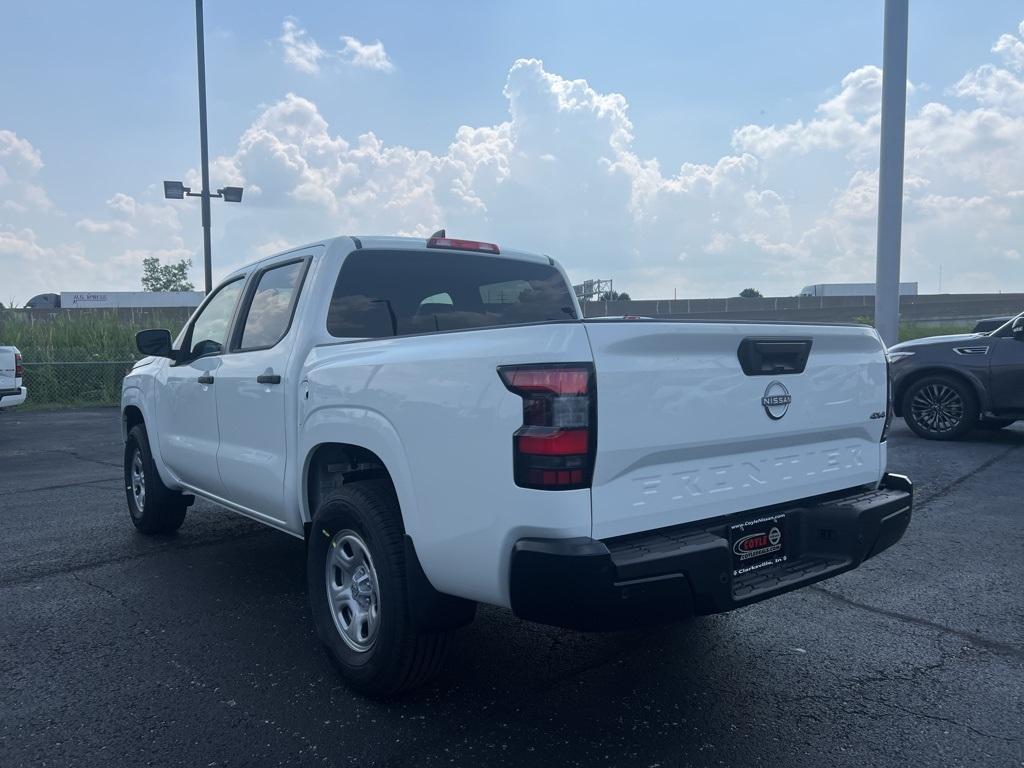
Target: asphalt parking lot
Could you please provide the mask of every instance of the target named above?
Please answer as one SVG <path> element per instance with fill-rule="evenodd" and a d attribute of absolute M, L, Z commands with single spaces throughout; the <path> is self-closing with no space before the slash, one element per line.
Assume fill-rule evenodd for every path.
<path fill-rule="evenodd" d="M 551 765 L 614 766 L 1022 766 L 1024 757 L 1024 430 L 1021 425 L 952 445 L 919 441 L 898 420 L 891 440 L 889 469 L 911 475 L 918 494 L 914 520 L 903 542 L 855 572 L 737 612 L 679 626 L 608 635 L 583 634 L 526 624 L 499 610 L 484 608 L 473 625 L 461 631 L 439 681 L 401 701 L 380 705 L 352 695 L 336 678 L 314 635 L 304 595 L 304 544 L 199 501 L 176 536 L 152 540 L 136 535 L 127 517 L 121 479 L 121 441 L 115 408 L 46 413 L 9 411 L 0 416 L 0 766 Z"/>

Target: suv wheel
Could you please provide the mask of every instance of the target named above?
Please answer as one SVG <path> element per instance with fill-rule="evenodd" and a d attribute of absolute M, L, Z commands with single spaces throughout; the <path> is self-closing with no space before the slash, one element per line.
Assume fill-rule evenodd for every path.
<path fill-rule="evenodd" d="M 126 493 L 130 517 L 137 530 L 145 534 L 164 534 L 176 531 L 182 525 L 187 509 L 194 497 L 182 494 L 166 487 L 161 480 L 152 458 L 145 425 L 138 424 L 129 431 L 124 454 L 124 473 Z"/>
<path fill-rule="evenodd" d="M 419 686 L 435 675 L 442 665 L 448 645 L 448 632 L 425 633 L 417 630 L 410 611 L 403 534 L 400 513 L 392 487 L 387 482 L 373 480 L 345 485 L 338 494 L 321 504 L 313 518 L 307 550 L 307 582 L 313 617 L 319 636 L 347 684 L 366 695 L 379 698 L 391 696 Z"/>
<path fill-rule="evenodd" d="M 968 383 L 952 376 L 936 375 L 926 377 L 912 384 L 904 396 L 902 410 L 906 423 L 915 433 L 924 438 L 938 440 L 953 440 L 961 437 L 979 424 L 979 408 L 976 395 Z"/>

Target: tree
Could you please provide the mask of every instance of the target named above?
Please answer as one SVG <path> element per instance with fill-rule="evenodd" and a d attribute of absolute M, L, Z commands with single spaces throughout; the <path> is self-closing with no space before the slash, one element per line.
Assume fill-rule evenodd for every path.
<path fill-rule="evenodd" d="M 760 291 L 754 288 L 744 288 L 739 294 L 740 297 L 747 298 L 761 298 L 763 297 Z"/>
<path fill-rule="evenodd" d="M 143 267 L 142 286 L 145 291 L 156 292 L 169 292 L 190 291 L 194 290 L 194 285 L 188 278 L 188 272 L 192 265 L 191 259 L 185 259 L 166 265 L 162 265 L 158 257 L 148 257 L 143 260 Z"/>
<path fill-rule="evenodd" d="M 600 295 L 599 300 L 604 301 L 627 301 L 631 300 L 628 293 L 611 290 Z"/>

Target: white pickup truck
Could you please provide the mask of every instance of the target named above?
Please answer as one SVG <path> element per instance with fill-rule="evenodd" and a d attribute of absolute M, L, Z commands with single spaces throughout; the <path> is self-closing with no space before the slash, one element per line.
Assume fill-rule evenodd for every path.
<path fill-rule="evenodd" d="M 27 389 L 23 384 L 23 370 L 22 355 L 16 347 L 10 346 L 0 346 L 0 408 L 5 408 L 20 405 L 25 402 L 27 395 Z"/>
<path fill-rule="evenodd" d="M 899 540 L 911 519 L 912 489 L 907 478 L 886 473 L 886 432 L 891 417 L 886 352 L 870 327 L 643 320 L 585 320 L 563 271 L 551 258 L 443 236 L 428 239 L 339 237 L 264 259 L 229 276 L 200 306 L 174 342 L 164 329 L 138 333 L 142 359 L 123 380 L 124 478 L 131 519 L 144 534 L 174 531 L 196 495 L 307 541 L 307 586 L 317 630 L 349 684 L 368 695 L 387 696 L 425 681 L 440 665 L 450 631 L 472 620 L 477 602 L 503 607 L 528 620 L 588 630 L 621 628 L 731 610 L 851 570 Z"/>

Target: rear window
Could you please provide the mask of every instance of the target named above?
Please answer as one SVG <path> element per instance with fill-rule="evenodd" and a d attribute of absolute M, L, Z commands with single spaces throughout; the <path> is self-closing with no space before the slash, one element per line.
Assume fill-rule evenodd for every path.
<path fill-rule="evenodd" d="M 577 317 L 569 289 L 559 271 L 550 265 L 496 257 L 447 251 L 391 251 L 366 249 L 355 251 L 344 260 L 331 301 L 327 321 L 328 332 L 335 337 L 373 338 L 570 319 Z"/>

